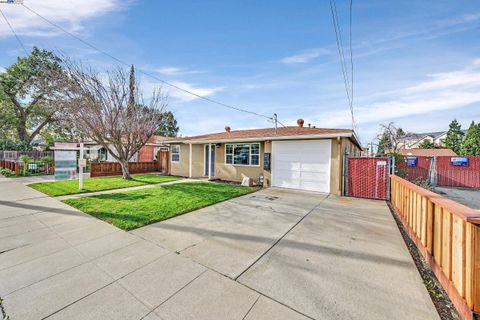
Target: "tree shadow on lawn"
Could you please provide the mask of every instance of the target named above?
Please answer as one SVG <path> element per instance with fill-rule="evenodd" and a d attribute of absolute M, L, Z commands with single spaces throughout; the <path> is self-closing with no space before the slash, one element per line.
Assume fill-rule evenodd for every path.
<path fill-rule="evenodd" d="M 75 200 L 90 199 L 109 200 L 122 201 L 126 201 L 124 200 L 130 201 L 141 200 L 149 198 L 154 196 L 152 194 L 144 193 L 135 193 L 135 194 L 123 192 L 115 192 L 117 193 L 112 193 L 106 194 L 96 195 L 88 197 L 84 197 L 65 200 L 65 203 L 69 204 L 68 200 L 74 200 L 71 202 L 75 202 Z"/>

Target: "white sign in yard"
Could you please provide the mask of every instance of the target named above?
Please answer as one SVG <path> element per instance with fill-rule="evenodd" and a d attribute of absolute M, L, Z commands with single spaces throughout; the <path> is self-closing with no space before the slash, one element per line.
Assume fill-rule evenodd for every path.
<path fill-rule="evenodd" d="M 55 150 L 54 160 L 55 170 L 54 175 L 56 180 L 60 180 L 77 179 L 77 150 Z"/>

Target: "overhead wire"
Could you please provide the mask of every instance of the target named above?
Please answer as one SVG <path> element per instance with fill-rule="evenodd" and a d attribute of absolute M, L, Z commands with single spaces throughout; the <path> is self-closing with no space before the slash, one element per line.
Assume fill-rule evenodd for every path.
<path fill-rule="evenodd" d="M 17 33 L 15 31 L 13 27 L 2 10 L 0 8 L 0 12 L 8 26 L 18 42 L 23 49 L 23 50 L 27 56 L 28 54 L 28 52 L 24 44 L 21 40 Z"/>
<path fill-rule="evenodd" d="M 203 96 L 196 93 L 192 91 L 162 79 L 150 73 L 143 70 L 139 69 L 139 72 L 166 85 L 175 89 L 204 100 L 227 108 L 265 118 L 269 120 L 273 120 L 272 116 L 269 116 L 256 112 L 224 103 L 220 101 Z M 106 56 L 123 65 L 130 66 L 130 64 L 95 46 L 90 43 L 67 30 L 61 26 L 51 21 L 45 17 L 29 7 L 23 3 L 21 3 L 22 6 L 49 24 L 53 26 L 68 35 L 74 38 L 79 41 L 85 45 Z M 285 126 L 278 121 L 277 122 L 283 126 Z"/>
<path fill-rule="evenodd" d="M 342 72 L 347 100 L 350 111 L 352 125 L 352 129 L 358 133 L 358 128 L 356 123 L 355 118 L 353 103 L 353 97 L 354 93 L 353 89 L 354 85 L 353 71 L 354 71 L 353 57 L 352 34 L 352 22 L 353 0 L 349 0 L 349 32 L 350 66 L 350 75 L 347 68 L 347 64 L 344 51 L 344 47 L 335 0 L 330 0 L 330 6 L 336 41 Z"/>

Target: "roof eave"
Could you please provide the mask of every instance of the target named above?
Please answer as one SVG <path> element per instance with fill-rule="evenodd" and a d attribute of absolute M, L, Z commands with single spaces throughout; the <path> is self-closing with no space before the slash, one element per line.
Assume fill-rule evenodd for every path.
<path fill-rule="evenodd" d="M 232 138 L 212 139 L 208 139 L 196 140 L 197 139 L 188 140 L 190 139 L 165 141 L 164 143 L 173 144 L 183 143 L 188 144 L 197 144 L 214 143 L 237 142 L 262 141 L 288 140 L 318 139 L 325 138 L 330 138 L 343 137 L 354 138 L 355 142 L 361 147 L 359 141 L 357 137 L 354 133 L 350 132 L 345 132 L 343 133 L 315 134 L 303 135 L 293 135 L 271 136 L 261 137 L 239 138 Z"/>

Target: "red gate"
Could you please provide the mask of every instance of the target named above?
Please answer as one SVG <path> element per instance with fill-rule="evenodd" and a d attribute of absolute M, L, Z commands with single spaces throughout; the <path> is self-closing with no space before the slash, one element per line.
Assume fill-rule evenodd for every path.
<path fill-rule="evenodd" d="M 345 195 L 353 197 L 376 199 L 389 199 L 389 183 L 390 161 L 388 157 L 362 157 L 360 158 L 348 158 L 345 166 L 346 172 Z"/>

